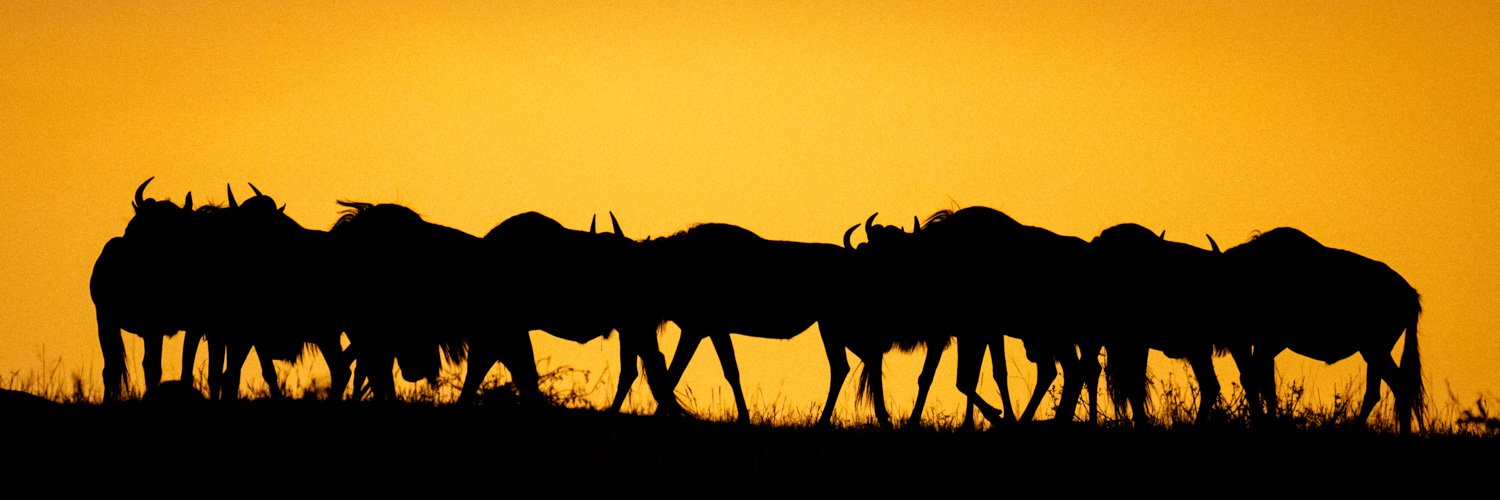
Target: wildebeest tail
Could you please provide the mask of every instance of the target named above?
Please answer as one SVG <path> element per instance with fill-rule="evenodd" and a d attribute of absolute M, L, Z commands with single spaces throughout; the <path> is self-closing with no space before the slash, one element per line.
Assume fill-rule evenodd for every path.
<path fill-rule="evenodd" d="M 882 358 L 873 364 L 862 361 L 860 366 L 855 399 L 856 405 L 861 404 L 867 400 L 874 402 L 874 388 L 872 382 L 875 377 L 882 377 L 881 363 L 884 359 Z"/>
<path fill-rule="evenodd" d="M 1144 396 L 1146 392 L 1147 378 L 1146 354 L 1133 349 L 1112 346 L 1108 349 L 1104 369 L 1109 395 L 1117 417 L 1122 419 L 1129 408 L 1129 403 L 1132 398 L 1139 398 L 1143 409 L 1150 403 Z"/>
<path fill-rule="evenodd" d="M 1420 427 L 1425 428 L 1426 393 L 1420 360 L 1420 352 L 1418 338 L 1418 320 L 1421 312 L 1420 297 L 1414 293 L 1412 310 L 1409 315 L 1405 331 L 1405 343 L 1399 369 L 1404 382 L 1411 394 L 1411 412 Z"/>

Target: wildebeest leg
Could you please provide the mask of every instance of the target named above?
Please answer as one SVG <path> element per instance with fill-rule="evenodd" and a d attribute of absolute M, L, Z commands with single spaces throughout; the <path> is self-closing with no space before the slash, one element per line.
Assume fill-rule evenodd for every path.
<path fill-rule="evenodd" d="M 619 336 L 620 346 L 620 370 L 616 392 L 610 407 L 609 412 L 619 413 L 633 383 L 638 376 L 639 372 L 636 349 L 633 343 L 638 341 L 631 338 L 631 336 L 621 332 Z M 648 385 L 652 382 L 648 378 Z"/>
<path fill-rule="evenodd" d="M 142 363 L 145 380 L 145 388 L 148 393 L 159 385 L 162 375 L 162 351 L 163 335 L 149 334 L 142 336 L 144 343 L 144 347 Z"/>
<path fill-rule="evenodd" d="M 368 376 L 364 368 L 372 361 L 368 359 L 358 360 L 354 363 L 351 380 L 351 401 L 359 401 L 363 399 L 365 391 L 369 386 L 367 385 Z M 356 355 L 356 358 L 360 357 Z"/>
<path fill-rule="evenodd" d="M 862 383 L 866 384 L 866 388 L 878 423 L 884 430 L 892 427 L 890 415 L 885 403 L 885 399 L 883 383 L 883 360 L 884 352 L 879 349 L 872 349 L 867 356 L 862 357 L 863 365 Z"/>
<path fill-rule="evenodd" d="M 944 346 L 938 343 L 927 343 L 926 348 L 926 353 L 923 367 L 918 379 L 918 393 L 911 413 L 905 425 L 908 428 L 920 428 L 922 414 L 936 370 L 941 358 Z"/>
<path fill-rule="evenodd" d="M 620 351 L 620 375 L 616 393 L 610 408 L 611 412 L 619 412 L 639 373 L 637 362 L 638 358 L 646 373 L 646 381 L 653 397 L 657 402 L 657 414 L 672 415 L 680 413 L 675 396 L 669 388 L 662 388 L 666 378 L 665 359 L 661 353 L 655 335 L 655 328 L 647 326 L 640 327 L 623 327 L 619 329 Z"/>
<path fill-rule="evenodd" d="M 328 400 L 341 400 L 348 384 L 350 376 L 350 363 L 343 351 L 338 334 L 319 339 L 318 346 L 324 358 L 330 373 L 330 385 L 327 395 Z"/>
<path fill-rule="evenodd" d="M 1098 394 L 1100 390 L 1098 383 L 1102 369 L 1099 360 L 1099 355 L 1102 350 L 1102 345 L 1092 342 L 1079 343 L 1079 363 L 1082 386 L 1088 390 L 1089 412 L 1089 424 L 1097 424 L 1099 412 L 1098 403 Z"/>
<path fill-rule="evenodd" d="M 381 352 L 375 353 L 367 352 L 361 354 L 357 366 L 365 367 L 363 371 L 370 387 L 373 399 L 380 401 L 388 401 L 395 398 L 393 366 L 395 362 L 394 355 L 388 352 Z"/>
<path fill-rule="evenodd" d="M 239 398 L 240 378 L 243 365 L 249 354 L 250 344 L 239 341 L 230 341 L 228 345 L 223 382 L 222 395 L 224 399 L 234 400 Z"/>
<path fill-rule="evenodd" d="M 1001 403 L 1004 411 L 1003 417 L 1007 421 L 1014 421 L 1015 417 L 1008 386 L 1008 370 L 1005 352 L 1005 343 L 1003 335 L 994 335 L 988 342 L 989 351 L 992 365 L 992 377 L 997 384 L 1002 399 Z"/>
<path fill-rule="evenodd" d="M 536 405 L 543 403 L 543 399 L 539 384 L 539 376 L 537 371 L 535 357 L 529 334 L 525 331 L 518 331 L 511 334 L 501 336 L 499 340 L 503 344 L 498 352 L 501 361 L 512 375 L 513 382 L 525 403 Z"/>
<path fill-rule="evenodd" d="M 461 405 L 473 403 L 479 389 L 487 375 L 497 361 L 494 335 L 505 333 L 493 333 L 489 335 L 479 335 L 473 336 L 468 340 L 467 368 L 465 379 L 458 401 Z"/>
<path fill-rule="evenodd" d="M 1403 394 L 1398 393 L 1398 383 L 1396 379 L 1397 372 L 1394 360 L 1390 358 L 1389 354 L 1376 352 L 1367 354 L 1362 351 L 1361 353 L 1367 363 L 1367 385 L 1359 416 L 1356 421 L 1362 425 L 1366 423 L 1380 399 L 1381 380 L 1385 380 L 1392 389 L 1393 395 L 1400 400 Z"/>
<path fill-rule="evenodd" d="M 1208 348 L 1202 351 L 1191 354 L 1188 359 L 1194 375 L 1198 382 L 1200 391 L 1200 401 L 1196 419 L 1198 426 L 1207 423 L 1212 414 L 1212 410 L 1218 401 L 1221 388 L 1214 370 L 1212 359 L 1212 349 Z"/>
<path fill-rule="evenodd" d="M 1257 388 L 1265 402 L 1267 416 L 1272 419 L 1276 418 L 1279 412 L 1277 390 L 1275 379 L 1275 357 L 1286 347 L 1280 346 L 1262 349 L 1262 346 L 1256 346 L 1254 356 Z"/>
<path fill-rule="evenodd" d="M 668 370 L 666 385 L 674 390 L 690 361 L 704 337 L 698 332 L 683 328 Z"/>
<path fill-rule="evenodd" d="M 1261 402 L 1254 374 L 1254 363 L 1249 345 L 1234 345 L 1228 349 L 1239 373 L 1240 381 L 1244 393 L 1245 401 L 1252 422 L 1258 422 L 1264 418 L 1264 407 Z"/>
<path fill-rule="evenodd" d="M 1039 345 L 1034 349 L 1034 343 L 1028 343 L 1026 347 L 1028 359 L 1035 363 L 1037 368 L 1037 381 L 1032 394 L 1019 420 L 1024 422 L 1032 420 L 1037 410 L 1042 398 L 1047 392 L 1057 376 L 1057 368 L 1055 364 L 1055 358 L 1047 353 Z"/>
<path fill-rule="evenodd" d="M 988 343 L 971 336 L 966 342 L 960 335 L 957 340 L 958 362 L 956 384 L 960 392 L 965 395 L 968 407 L 978 407 L 982 415 L 992 423 L 999 422 L 1002 417 L 999 410 L 987 403 L 977 392 L 977 386 L 984 353 Z"/>
<path fill-rule="evenodd" d="M 221 335 L 209 334 L 207 338 L 209 358 L 208 363 L 208 380 L 210 392 L 210 398 L 217 400 L 223 397 L 222 391 L 224 383 L 224 371 L 226 348 Z"/>
<path fill-rule="evenodd" d="M 660 349 L 657 337 L 657 328 L 655 324 L 646 324 L 638 327 L 629 327 L 621 330 L 622 349 L 627 336 L 633 339 L 630 343 L 634 356 L 639 358 L 645 373 L 648 385 L 657 404 L 657 413 L 665 415 L 682 415 L 682 409 L 674 391 L 675 388 L 667 385 L 668 377 L 665 358 Z M 629 363 L 634 364 L 634 357 Z"/>
<path fill-rule="evenodd" d="M 104 359 L 104 366 L 102 372 L 104 384 L 104 397 L 106 401 L 118 400 L 127 383 L 127 371 L 125 367 L 125 354 L 121 331 L 118 325 L 114 322 L 113 317 L 103 310 L 96 310 L 97 331 Z"/>
<path fill-rule="evenodd" d="M 1071 422 L 1075 416 L 1078 401 L 1084 385 L 1082 363 L 1076 353 L 1074 346 L 1070 345 L 1063 349 L 1058 349 L 1056 358 L 1063 368 L 1063 383 L 1061 395 L 1054 417 L 1056 422 Z"/>
<path fill-rule="evenodd" d="M 825 332 L 822 336 L 825 352 L 829 365 L 830 379 L 827 397 L 823 410 L 816 424 L 821 427 L 831 426 L 831 419 L 839 393 L 850 369 L 845 351 L 845 346 Z"/>
<path fill-rule="evenodd" d="M 197 388 L 193 371 L 196 360 L 196 356 L 200 341 L 204 335 L 200 331 L 190 330 L 184 332 L 184 337 L 181 368 L 179 379 Z"/>
<path fill-rule="evenodd" d="M 742 424 L 751 423 L 747 403 L 741 385 L 738 367 L 731 340 L 727 332 L 718 332 L 711 335 L 711 341 L 715 348 L 720 360 L 726 380 L 730 385 L 735 397 L 738 414 L 737 421 Z"/>
<path fill-rule="evenodd" d="M 1145 407 L 1149 350 L 1144 344 L 1130 340 L 1116 339 L 1107 346 L 1110 391 L 1116 411 L 1116 418 L 1125 418 L 1125 413 L 1130 412 L 1133 425 L 1144 428 L 1151 423 Z"/>
<path fill-rule="evenodd" d="M 279 399 L 283 398 L 283 392 L 279 384 L 279 377 L 276 371 L 273 359 L 257 350 L 257 356 L 260 362 L 260 366 L 263 379 L 268 386 L 272 398 Z"/>

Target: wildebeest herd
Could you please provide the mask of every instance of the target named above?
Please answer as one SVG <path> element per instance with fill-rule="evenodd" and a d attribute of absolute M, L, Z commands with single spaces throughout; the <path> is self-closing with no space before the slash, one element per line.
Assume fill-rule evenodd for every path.
<path fill-rule="evenodd" d="M 1069 419 L 1087 387 L 1090 419 L 1097 417 L 1097 383 L 1103 370 L 1117 412 L 1144 421 L 1148 349 L 1188 361 L 1200 386 L 1199 420 L 1205 419 L 1221 395 L 1212 357 L 1232 355 L 1254 419 L 1277 412 L 1273 359 L 1286 349 L 1330 364 L 1358 353 L 1368 364 L 1367 389 L 1358 419 L 1366 421 L 1379 399 L 1381 381 L 1390 385 L 1401 432 L 1423 419 L 1424 395 L 1417 335 L 1419 294 L 1386 264 L 1343 250 L 1325 247 L 1296 228 L 1275 228 L 1223 252 L 1174 242 L 1137 224 L 1114 225 L 1089 242 L 1020 223 L 985 206 L 941 211 L 906 228 L 876 224 L 874 214 L 862 224 L 865 242 L 853 244 L 857 223 L 843 233 L 843 245 L 768 240 L 738 226 L 708 222 L 663 238 L 629 239 L 612 213 L 610 232 L 572 230 L 534 211 L 507 218 L 482 238 L 429 222 L 403 205 L 339 202 L 347 209 L 329 231 L 304 228 L 252 185 L 254 196 L 237 203 L 230 188 L 227 206 L 194 206 L 190 193 L 181 204 L 144 197 L 150 178 L 134 192 L 134 214 L 121 237 L 111 238 L 95 265 L 89 288 L 96 307 L 106 400 L 119 399 L 127 384 L 122 329 L 144 339 L 143 371 L 148 392 L 161 382 L 162 338 L 186 331 L 182 378 L 189 381 L 199 338 L 208 340 L 210 397 L 238 398 L 240 369 L 254 347 L 272 392 L 278 387 L 272 360 L 296 361 L 311 345 L 320 350 L 332 375 L 330 395 L 340 398 L 353 380 L 355 397 L 393 398 L 395 366 L 407 381 L 435 380 L 445 359 L 469 367 L 459 402 L 471 402 L 494 362 L 504 363 L 525 403 L 542 399 L 528 331 L 537 330 L 580 343 L 619 332 L 621 371 L 611 410 L 619 411 L 638 373 L 638 359 L 661 414 L 684 412 L 673 391 L 701 340 L 712 341 L 735 397 L 739 421 L 750 420 L 730 334 L 787 340 L 818 323 L 830 368 L 829 393 L 818 423 L 826 425 L 849 369 L 845 349 L 862 359 L 859 389 L 872 400 L 879 423 L 890 426 L 880 370 L 885 352 L 927 348 L 909 426 L 918 423 L 941 353 L 953 341 L 958 345 L 958 388 L 969 400 L 964 425 L 972 425 L 973 408 L 992 421 L 1016 419 L 1008 392 L 1003 337 L 1018 338 L 1039 377 L 1020 419 L 1030 420 L 1061 369 L 1060 418 Z M 1002 395 L 999 409 L 975 390 L 986 348 Z M 670 365 L 658 347 L 657 332 L 669 320 L 683 331 Z M 190 285 L 206 279 L 237 285 L 207 292 Z M 1390 354 L 1405 333 L 1399 366 Z"/>

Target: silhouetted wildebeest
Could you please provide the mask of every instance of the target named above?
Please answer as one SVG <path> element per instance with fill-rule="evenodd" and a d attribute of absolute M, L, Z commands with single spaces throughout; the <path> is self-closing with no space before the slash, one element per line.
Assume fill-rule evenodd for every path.
<path fill-rule="evenodd" d="M 915 286 L 906 284 L 920 299 L 921 307 L 908 310 L 895 309 L 884 313 L 920 316 L 926 327 L 956 338 L 958 346 L 957 388 L 992 422 L 1011 417 L 1003 351 L 1003 334 L 1023 340 L 1029 359 L 1038 365 L 1038 382 L 1020 419 L 1029 420 L 1034 416 L 1041 399 L 1057 376 L 1056 364 L 1063 365 L 1064 385 L 1057 418 L 1071 420 L 1082 386 L 1094 387 L 1100 374 L 1097 357 L 1085 356 L 1081 361 L 1074 345 L 1082 345 L 1084 353 L 1098 353 L 1098 339 L 1092 265 L 1086 241 L 1021 224 L 1003 213 L 986 207 L 971 207 L 956 211 L 938 211 L 913 233 L 888 232 L 861 247 L 873 252 L 902 241 L 910 247 L 898 253 L 901 257 L 884 266 L 893 269 L 914 269 L 921 273 Z M 994 353 L 994 370 L 1006 410 L 1003 414 L 977 393 L 976 387 L 986 347 Z M 919 382 L 930 384 L 940 354 L 929 351 Z M 1097 399 L 1090 397 L 1091 415 L 1097 415 Z M 878 370 L 880 364 L 866 361 L 866 370 Z M 920 415 L 921 406 L 916 406 L 912 415 Z"/>
<path fill-rule="evenodd" d="M 472 399 L 490 368 L 500 359 L 503 343 L 537 329 L 560 338 L 580 343 L 607 337 L 614 331 L 619 330 L 621 371 L 611 411 L 619 411 L 638 373 L 637 358 L 644 365 L 659 411 L 669 415 L 678 411 L 677 402 L 667 382 L 665 360 L 657 344 L 658 323 L 647 314 L 640 295 L 622 287 L 652 278 L 644 274 L 639 245 L 625 237 L 614 215 L 610 214 L 613 233 L 598 233 L 592 221 L 588 232 L 567 229 L 554 220 L 532 211 L 503 220 L 484 237 L 487 255 L 497 274 L 491 295 L 495 300 L 490 317 L 493 331 L 472 334 L 468 339 L 468 371 L 460 400 Z"/>
<path fill-rule="evenodd" d="M 730 333 L 773 339 L 789 339 L 808 329 L 813 323 L 844 310 L 842 288 L 848 281 L 847 250 L 836 245 L 767 240 L 742 227 L 708 222 L 664 238 L 641 241 L 648 275 L 640 283 L 652 291 L 645 305 L 660 323 L 670 320 L 680 327 L 682 334 L 668 371 L 667 389 L 675 386 L 703 338 L 710 338 L 719 356 L 725 376 L 735 395 L 739 421 L 746 424 L 750 420 L 731 340 Z M 835 355 L 829 352 L 829 361 L 848 364 L 841 350 Z"/>
<path fill-rule="evenodd" d="M 252 346 L 260 360 L 262 374 L 273 396 L 281 396 L 274 360 L 296 363 L 311 345 L 320 348 L 331 375 L 329 398 L 340 398 L 349 378 L 349 361 L 342 352 L 340 319 L 330 304 L 339 294 L 334 270 L 339 258 L 326 231 L 306 229 L 285 214 L 284 209 L 251 185 L 255 195 L 241 204 L 236 202 L 231 188 L 228 192 L 229 207 L 210 210 L 204 226 L 205 242 L 212 250 L 203 260 L 205 273 L 225 280 L 226 287 L 203 302 L 201 328 L 190 331 L 184 349 L 184 380 L 188 380 L 197 344 L 196 332 L 204 334 L 209 342 L 209 381 L 211 397 L 237 398 L 241 369 Z"/>
<path fill-rule="evenodd" d="M 1249 405 L 1254 413 L 1276 411 L 1274 357 L 1285 349 L 1331 364 L 1359 353 L 1367 364 L 1367 388 L 1358 421 L 1365 423 L 1379 399 L 1381 380 L 1391 385 L 1401 432 L 1408 433 L 1413 417 L 1422 426 L 1425 408 L 1425 391 L 1421 370 L 1417 326 L 1421 310 L 1419 293 L 1386 264 L 1343 250 L 1326 247 L 1295 228 L 1276 228 L 1224 252 L 1230 293 L 1225 297 L 1236 309 L 1228 324 L 1238 329 L 1253 342 L 1252 362 L 1240 365 Z M 1391 352 L 1404 333 L 1405 341 L 1399 367 L 1391 356 Z"/>
<path fill-rule="evenodd" d="M 192 327 L 199 308 L 200 293 L 192 289 L 193 284 L 201 282 L 194 245 L 198 244 L 201 216 L 191 209 L 191 193 L 186 198 L 184 207 L 168 201 L 144 197 L 144 191 L 154 177 L 142 183 L 135 192 L 133 204 L 134 214 L 121 237 L 112 238 L 105 246 L 94 266 L 90 281 L 90 295 L 95 305 L 99 339 L 104 359 L 104 396 L 106 400 L 117 400 L 127 385 L 127 374 L 121 330 L 141 336 L 145 346 L 142 360 L 146 391 L 156 388 L 161 379 L 161 350 L 163 338 Z"/>
<path fill-rule="evenodd" d="M 329 232 L 340 255 L 339 286 L 344 293 L 338 305 L 355 359 L 356 400 L 361 392 L 361 383 L 367 376 L 377 398 L 388 399 L 395 396 L 392 364 L 398 362 L 404 379 L 413 382 L 425 379 L 435 383 L 442 363 L 441 353 L 454 363 L 464 361 L 466 340 L 481 335 L 492 337 L 486 346 L 509 369 L 523 398 L 540 399 L 534 356 L 527 332 L 485 332 L 495 328 L 496 288 L 507 286 L 480 238 L 452 228 L 424 221 L 420 215 L 405 206 L 339 201 L 347 209 Z"/>
<path fill-rule="evenodd" d="M 877 420 L 884 428 L 892 425 L 885 403 L 882 370 L 884 354 L 894 349 L 907 353 L 925 345 L 928 363 L 920 378 L 917 400 L 907 426 L 920 425 L 920 411 L 925 402 L 937 362 L 952 339 L 952 333 L 932 326 L 920 307 L 931 293 L 927 286 L 925 265 L 918 262 L 913 239 L 900 227 L 875 224 L 876 214 L 870 216 L 863 225 L 868 244 L 852 245 L 851 236 L 861 225 L 851 226 L 842 236 L 849 262 L 845 285 L 840 287 L 845 306 L 853 308 L 843 314 L 834 314 L 820 320 L 819 326 L 832 369 L 829 392 L 819 423 L 828 424 L 848 368 L 843 350 L 848 349 L 860 359 L 865 368 L 860 371 L 857 399 L 869 399 L 873 405 Z M 914 218 L 914 233 L 920 230 L 920 222 Z"/>
<path fill-rule="evenodd" d="M 1147 422 L 1146 376 L 1148 349 L 1157 349 L 1170 358 L 1187 359 L 1199 384 L 1201 398 L 1197 417 L 1200 424 L 1208 417 L 1220 394 L 1220 387 L 1212 362 L 1213 356 L 1247 344 L 1228 335 L 1229 331 L 1223 327 L 1223 296 L 1213 292 L 1223 286 L 1222 257 L 1211 251 L 1165 239 L 1165 232 L 1159 235 L 1137 224 L 1121 224 L 1105 230 L 1089 244 L 1096 263 L 1101 323 L 1108 333 L 1103 338 L 1108 354 L 1109 389 L 1118 415 L 1123 415 L 1128 406 L 1138 424 Z"/>

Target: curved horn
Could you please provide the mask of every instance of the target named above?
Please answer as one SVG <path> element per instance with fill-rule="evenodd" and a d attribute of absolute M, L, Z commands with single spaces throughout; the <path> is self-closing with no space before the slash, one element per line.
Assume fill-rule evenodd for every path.
<path fill-rule="evenodd" d="M 919 217 L 913 214 L 913 219 L 914 225 L 913 229 L 912 234 L 916 234 L 921 230 L 921 225 Z"/>
<path fill-rule="evenodd" d="M 871 228 L 872 228 L 873 222 L 878 215 L 878 212 L 871 215 L 864 223 L 864 227 L 867 238 L 870 234 Z"/>
<path fill-rule="evenodd" d="M 1164 240 L 1165 238 L 1165 229 L 1163 229 L 1160 234 L 1159 237 L 1159 238 Z"/>
<path fill-rule="evenodd" d="M 623 237 L 625 236 L 618 222 L 615 217 L 611 210 L 610 215 L 611 221 L 613 228 L 614 233 L 619 236 Z"/>
<path fill-rule="evenodd" d="M 596 214 L 591 217 L 590 228 L 590 234 L 597 234 L 596 227 L 596 222 L 597 216 Z"/>
<path fill-rule="evenodd" d="M 254 183 L 246 183 L 249 184 L 252 189 L 252 190 L 256 196 L 262 196 L 262 193 L 252 184 Z"/>
<path fill-rule="evenodd" d="M 184 203 L 183 208 L 189 211 L 193 210 L 193 205 L 192 194 L 190 191 L 186 194 Z"/>
<path fill-rule="evenodd" d="M 226 183 L 226 188 L 228 199 L 229 208 L 237 208 L 238 204 L 233 194 L 232 190 L 232 186 Z"/>
<path fill-rule="evenodd" d="M 140 185 L 135 192 L 134 198 L 134 202 L 136 206 L 143 204 L 143 194 L 148 184 L 154 180 L 154 176 L 149 178 Z"/>
<path fill-rule="evenodd" d="M 1222 253 L 1219 247 L 1216 242 L 1211 236 L 1206 234 L 1205 235 L 1211 244 L 1211 248 L 1214 253 Z"/>
<path fill-rule="evenodd" d="M 855 224 L 846 231 L 843 236 L 843 244 L 846 249 L 854 250 L 854 248 L 851 243 L 851 239 L 852 233 L 860 227 L 860 224 Z"/>

